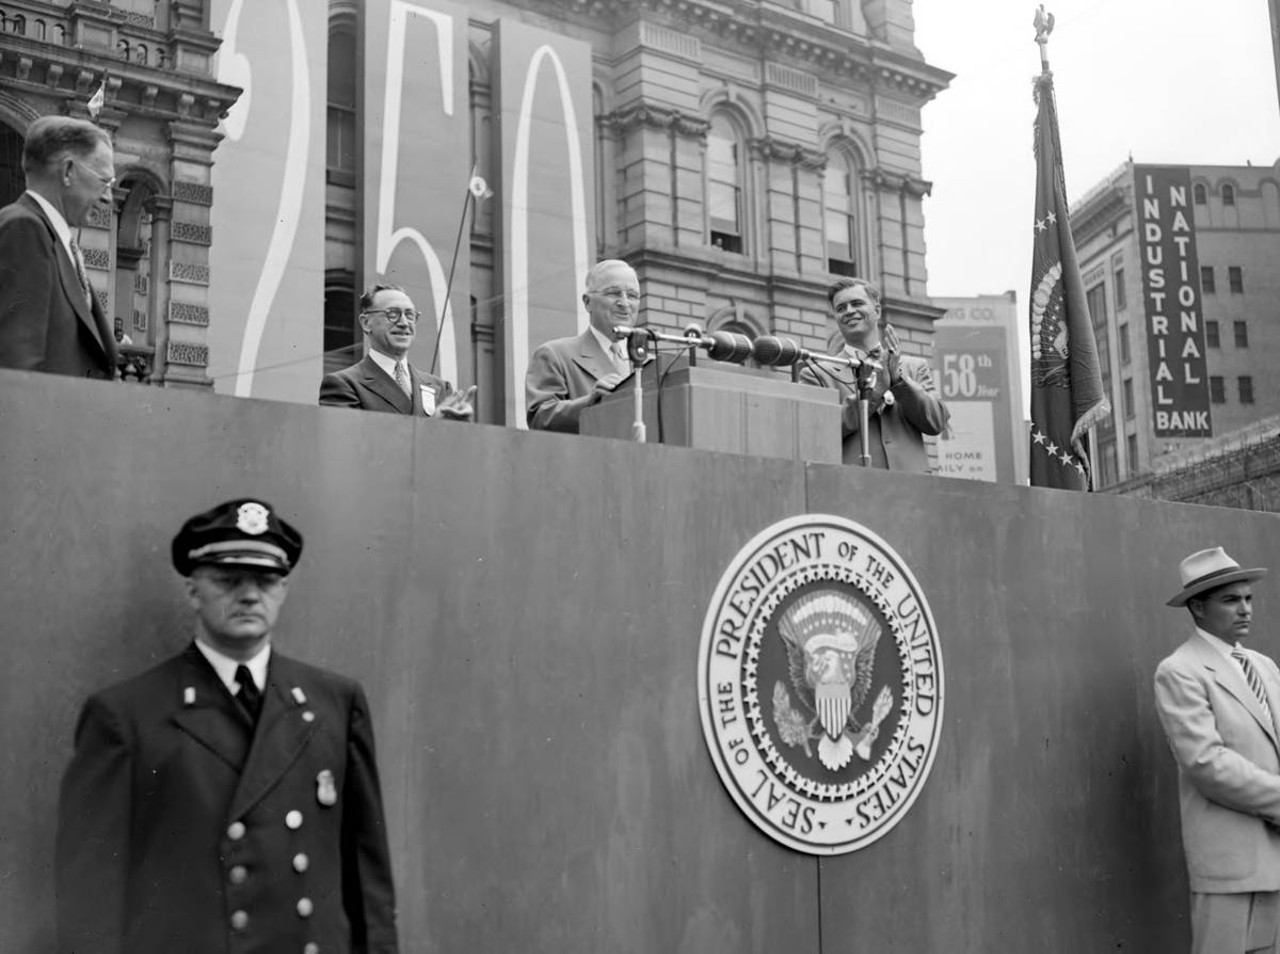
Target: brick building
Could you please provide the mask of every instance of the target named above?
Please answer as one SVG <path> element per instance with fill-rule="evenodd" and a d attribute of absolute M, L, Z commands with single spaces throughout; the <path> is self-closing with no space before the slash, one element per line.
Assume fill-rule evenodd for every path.
<path fill-rule="evenodd" d="M 1153 470 L 1166 455 L 1184 456 L 1200 445 L 1280 412 L 1280 381 L 1270 372 L 1280 358 L 1280 164 L 1273 166 L 1136 166 L 1128 161 L 1072 206 L 1072 225 L 1100 351 L 1104 384 L 1113 409 L 1112 418 L 1096 429 L 1094 448 L 1102 488 Z M 1160 333 L 1163 292 L 1149 286 L 1154 272 L 1173 295 L 1179 267 L 1185 274 L 1182 304 L 1169 308 L 1165 327 L 1183 333 L 1180 346 L 1170 349 Z M 1208 428 L 1187 427 L 1182 434 L 1159 415 L 1192 406 L 1208 410 Z M 1185 185 L 1176 187 L 1173 200 L 1149 205 L 1155 197 L 1143 194 L 1148 172 Z M 1173 221 L 1173 239 L 1186 254 L 1180 262 L 1164 261 L 1159 246 L 1147 242 Z"/>

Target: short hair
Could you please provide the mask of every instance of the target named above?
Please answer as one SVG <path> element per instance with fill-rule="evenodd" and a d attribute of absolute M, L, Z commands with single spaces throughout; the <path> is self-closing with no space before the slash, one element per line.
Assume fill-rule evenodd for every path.
<path fill-rule="evenodd" d="M 588 271 L 585 277 L 584 288 L 584 292 L 589 292 L 593 290 L 599 273 L 609 267 L 618 266 L 623 266 L 631 269 L 634 273 L 634 268 L 626 261 L 619 259 L 604 259 L 595 263 Z"/>
<path fill-rule="evenodd" d="M 372 305 L 377 294 L 382 291 L 396 291 L 407 294 L 401 286 L 393 284 L 386 284 L 381 283 L 375 284 L 364 291 L 360 298 L 359 303 L 361 312 L 367 311 Z"/>
<path fill-rule="evenodd" d="M 843 277 L 838 279 L 830 285 L 827 291 L 827 296 L 830 304 L 834 307 L 834 299 L 838 293 L 848 288 L 860 285 L 864 287 L 868 295 L 878 306 L 881 302 L 881 293 L 877 285 L 872 281 L 856 277 Z"/>
<path fill-rule="evenodd" d="M 88 156 L 102 143 L 111 148 L 111 140 L 106 131 L 85 120 L 62 116 L 44 116 L 35 120 L 27 130 L 22 156 L 22 169 L 27 176 L 47 171 L 57 158 L 67 153 L 72 153 L 78 156 Z"/>

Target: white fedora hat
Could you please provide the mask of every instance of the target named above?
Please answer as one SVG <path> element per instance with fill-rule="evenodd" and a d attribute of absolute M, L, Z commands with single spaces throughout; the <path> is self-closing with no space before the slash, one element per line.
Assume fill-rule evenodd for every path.
<path fill-rule="evenodd" d="M 1215 547 L 1193 553 L 1182 561 L 1179 568 L 1182 591 L 1168 601 L 1167 606 L 1182 607 L 1192 598 L 1205 591 L 1234 582 L 1255 580 L 1267 574 L 1267 568 L 1244 569 L 1220 547 Z"/>

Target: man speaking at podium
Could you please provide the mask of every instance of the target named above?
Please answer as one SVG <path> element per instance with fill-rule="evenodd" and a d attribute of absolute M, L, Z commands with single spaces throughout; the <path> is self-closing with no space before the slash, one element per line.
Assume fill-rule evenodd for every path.
<path fill-rule="evenodd" d="M 613 258 L 597 262 L 587 274 L 582 300 L 590 318 L 589 327 L 579 335 L 552 340 L 540 346 L 530 358 L 526 376 L 526 400 L 527 422 L 530 429 L 578 433 L 581 414 L 584 409 L 597 403 L 632 370 L 624 341 L 615 340 L 613 330 L 616 325 L 635 325 L 639 310 L 640 290 L 637 273 L 625 262 Z"/>
<path fill-rule="evenodd" d="M 881 320 L 880 290 L 874 283 L 860 278 L 842 278 L 831 285 L 827 293 L 836 323 L 845 341 L 842 356 L 858 360 L 869 359 L 884 367 L 868 379 L 870 466 L 888 470 L 926 474 L 930 471 L 922 435 L 941 435 L 950 417 L 935 385 L 928 361 L 900 353 L 896 332 Z M 861 430 L 857 386 L 852 369 L 809 365 L 800 372 L 801 382 L 838 389 L 842 400 L 843 463 L 861 464 Z"/>

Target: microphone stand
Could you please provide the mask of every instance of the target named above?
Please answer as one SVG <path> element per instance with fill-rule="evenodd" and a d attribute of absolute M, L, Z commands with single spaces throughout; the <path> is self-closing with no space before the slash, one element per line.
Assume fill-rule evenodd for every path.
<path fill-rule="evenodd" d="M 854 384 L 857 395 L 857 409 L 859 420 L 860 454 L 860 466 L 869 467 L 871 461 L 869 431 L 869 395 L 874 389 L 877 373 L 883 369 L 881 364 L 869 357 L 858 360 L 839 355 L 807 355 L 809 361 L 836 364 L 851 369 L 854 374 Z M 797 377 L 793 364 L 793 380 Z"/>
<path fill-rule="evenodd" d="M 626 336 L 628 356 L 632 364 L 634 382 L 633 389 L 633 408 L 632 441 L 639 443 L 645 443 L 647 439 L 647 431 L 644 419 L 643 394 L 643 369 L 649 355 L 649 338 L 652 333 L 649 329 L 642 327 L 632 329 Z"/>

